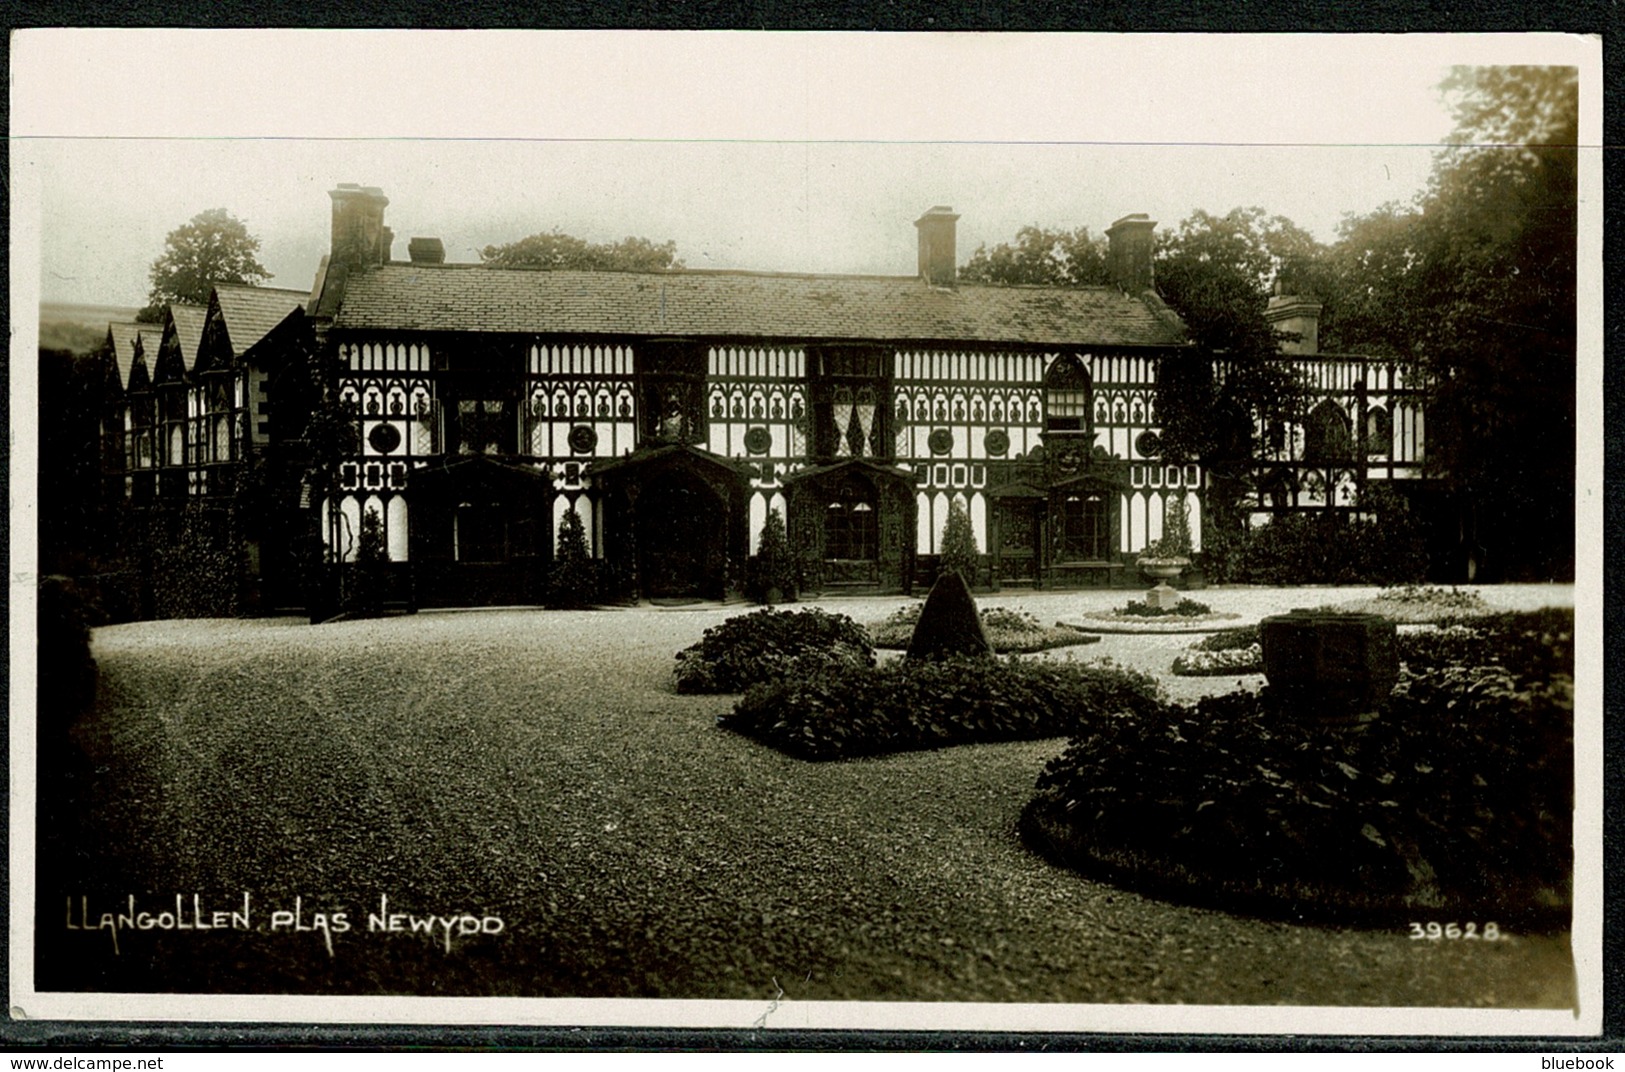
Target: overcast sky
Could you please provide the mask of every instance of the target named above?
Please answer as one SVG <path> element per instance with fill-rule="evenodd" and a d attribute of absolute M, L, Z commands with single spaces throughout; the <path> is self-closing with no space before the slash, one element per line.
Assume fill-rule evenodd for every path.
<path fill-rule="evenodd" d="M 1435 87 L 1454 63 L 1582 62 L 1586 42 L 1547 36 L 1264 37 L 1028 35 L 35 31 L 13 36 L 13 207 L 25 258 L 33 230 L 43 300 L 140 305 L 166 233 L 202 210 L 224 206 L 259 236 L 272 285 L 307 289 L 328 242 L 329 189 L 343 181 L 382 187 L 400 259 L 412 235 L 442 237 L 451 260 L 474 261 L 481 246 L 555 228 L 599 242 L 634 235 L 675 242 L 687 266 L 908 275 L 915 269 L 915 217 L 937 203 L 960 212 L 959 258 L 1030 223 L 1100 231 L 1122 215 L 1144 211 L 1169 228 L 1194 211 L 1260 205 L 1330 241 L 1342 216 L 1415 196 L 1453 122 Z"/>

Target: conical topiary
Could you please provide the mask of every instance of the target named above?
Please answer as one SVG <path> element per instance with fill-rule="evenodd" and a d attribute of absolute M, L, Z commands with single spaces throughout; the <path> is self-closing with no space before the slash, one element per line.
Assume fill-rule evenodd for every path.
<path fill-rule="evenodd" d="M 964 579 L 957 570 L 947 570 L 940 575 L 927 597 L 907 651 L 907 657 L 913 659 L 934 659 L 962 655 L 993 655 L 993 649 L 983 626 L 974 600 Z"/>
<path fill-rule="evenodd" d="M 369 507 L 362 516 L 355 560 L 346 602 L 349 615 L 356 617 L 375 617 L 381 615 L 388 582 L 388 567 L 389 559 L 383 522 L 376 508 Z"/>
<path fill-rule="evenodd" d="M 952 572 L 958 572 L 969 586 L 975 583 L 980 559 L 980 555 L 971 521 L 962 501 L 954 499 L 951 504 L 941 537 L 941 548 L 939 576 Z"/>
<path fill-rule="evenodd" d="M 549 580 L 547 606 L 556 609 L 584 609 L 593 606 L 598 599 L 597 568 L 587 548 L 584 526 L 578 511 L 573 506 L 566 511 L 561 520 L 557 541 L 557 549 Z"/>
<path fill-rule="evenodd" d="M 795 601 L 797 594 L 797 579 L 795 565 L 790 549 L 783 517 L 777 507 L 769 510 L 761 532 L 758 550 L 748 563 L 745 596 L 754 603 L 771 605 L 777 602 Z"/>

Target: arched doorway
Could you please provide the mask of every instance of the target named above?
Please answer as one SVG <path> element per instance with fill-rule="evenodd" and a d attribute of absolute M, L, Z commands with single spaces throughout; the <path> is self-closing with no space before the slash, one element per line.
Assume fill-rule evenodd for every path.
<path fill-rule="evenodd" d="M 674 469 L 642 488 L 637 503 L 635 536 L 638 562 L 637 566 L 644 593 L 648 598 L 698 598 L 720 595 L 719 587 L 725 582 L 728 525 L 726 508 L 719 496 L 696 475 Z"/>

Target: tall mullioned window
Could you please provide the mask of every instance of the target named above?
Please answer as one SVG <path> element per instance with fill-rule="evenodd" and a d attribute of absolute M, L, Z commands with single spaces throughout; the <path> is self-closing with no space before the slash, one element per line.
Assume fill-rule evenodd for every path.
<path fill-rule="evenodd" d="M 885 348 L 834 346 L 816 349 L 807 354 L 812 408 L 812 451 L 818 459 L 867 458 L 884 462 L 890 461 L 894 452 L 893 439 L 892 352 Z"/>
<path fill-rule="evenodd" d="M 1106 507 L 1102 495 L 1096 492 L 1081 492 L 1067 495 L 1063 502 L 1061 559 L 1069 561 L 1098 561 L 1108 557 Z"/>
<path fill-rule="evenodd" d="M 1064 355 L 1053 362 L 1045 377 L 1045 426 L 1047 431 L 1088 432 L 1091 412 L 1092 382 L 1080 359 L 1072 355 Z"/>

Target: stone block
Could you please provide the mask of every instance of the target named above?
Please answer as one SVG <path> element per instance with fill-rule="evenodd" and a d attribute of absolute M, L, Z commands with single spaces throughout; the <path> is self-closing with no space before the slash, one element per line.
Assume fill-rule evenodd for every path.
<path fill-rule="evenodd" d="M 1185 598 L 1181 593 L 1163 581 L 1148 591 L 1144 603 L 1153 608 L 1163 610 L 1172 610 Z"/>
<path fill-rule="evenodd" d="M 1259 627 L 1265 674 L 1274 696 L 1286 709 L 1330 725 L 1347 725 L 1376 710 L 1390 694 L 1399 674 L 1395 623 L 1379 616 L 1295 610 L 1290 614 L 1265 617 Z"/>

